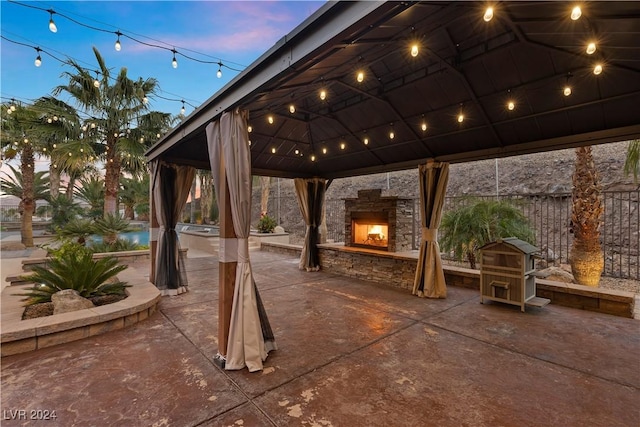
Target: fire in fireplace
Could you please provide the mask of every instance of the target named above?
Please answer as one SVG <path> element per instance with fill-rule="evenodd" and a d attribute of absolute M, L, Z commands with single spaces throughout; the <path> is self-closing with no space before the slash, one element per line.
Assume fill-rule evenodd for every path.
<path fill-rule="evenodd" d="M 355 219 L 352 215 L 352 240 L 351 244 L 354 246 L 369 247 L 386 250 L 388 249 L 389 232 L 388 219 L 374 213 L 360 213 Z"/>

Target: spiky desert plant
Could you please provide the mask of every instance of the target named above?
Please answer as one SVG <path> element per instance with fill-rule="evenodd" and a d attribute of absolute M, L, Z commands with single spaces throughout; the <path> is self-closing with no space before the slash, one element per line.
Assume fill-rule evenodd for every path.
<path fill-rule="evenodd" d="M 575 280 L 580 284 L 594 287 L 598 286 L 604 266 L 604 257 L 600 241 L 600 230 L 601 220 L 604 209 L 601 198 L 600 179 L 593 159 L 591 146 L 577 148 L 575 169 L 572 180 L 573 184 L 572 195 L 572 227 L 574 238 L 570 255 L 570 263 Z"/>
<path fill-rule="evenodd" d="M 99 218 L 94 221 L 93 229 L 96 234 L 103 236 L 104 242 L 108 244 L 114 244 L 118 238 L 118 234 L 130 231 L 130 222 L 118 214 L 107 213 L 103 218 Z"/>
<path fill-rule="evenodd" d="M 110 257 L 94 260 L 92 251 L 78 244 L 68 243 L 54 252 L 53 256 L 47 263 L 47 267 L 33 266 L 33 274 L 24 277 L 36 284 L 28 289 L 26 293 L 17 295 L 24 296 L 25 306 L 45 302 L 50 302 L 53 294 L 66 289 L 75 289 L 83 298 L 115 294 L 121 295 L 125 294 L 125 288 L 129 286 L 124 282 L 111 280 L 118 274 L 129 267 L 125 265 L 119 265 L 116 257 Z"/>

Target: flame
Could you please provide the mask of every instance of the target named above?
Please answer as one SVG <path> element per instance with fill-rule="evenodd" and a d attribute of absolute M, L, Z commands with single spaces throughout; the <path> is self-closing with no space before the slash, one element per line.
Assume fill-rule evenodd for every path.
<path fill-rule="evenodd" d="M 379 235 L 380 239 L 384 239 L 385 237 L 385 235 L 383 233 L 383 229 L 381 225 L 375 225 L 370 229 L 369 234 L 372 235 Z"/>

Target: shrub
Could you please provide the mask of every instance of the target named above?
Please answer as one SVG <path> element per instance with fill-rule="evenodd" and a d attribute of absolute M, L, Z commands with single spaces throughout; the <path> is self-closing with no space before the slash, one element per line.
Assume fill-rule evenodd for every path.
<path fill-rule="evenodd" d="M 257 226 L 257 230 L 261 233 L 273 233 L 274 230 L 277 225 L 276 221 L 272 218 L 267 215 L 263 215 L 259 221 Z"/>
<path fill-rule="evenodd" d="M 111 257 L 94 260 L 92 251 L 78 244 L 66 242 L 57 249 L 52 249 L 50 259 L 47 267 L 34 266 L 32 275 L 26 277 L 37 284 L 30 288 L 27 293 L 17 295 L 25 296 L 25 305 L 29 305 L 51 301 L 51 296 L 59 291 L 67 289 L 75 289 L 83 298 L 88 298 L 107 295 L 125 295 L 125 289 L 128 285 L 124 282 L 112 280 L 116 275 L 126 269 L 127 265 L 118 265 L 118 261 L 115 257 Z"/>
<path fill-rule="evenodd" d="M 144 249 L 142 246 L 128 240 L 124 239 L 118 239 L 112 243 L 107 243 L 106 241 L 98 242 L 91 242 L 90 249 L 95 253 L 100 253 L 115 252 L 130 251 Z"/>

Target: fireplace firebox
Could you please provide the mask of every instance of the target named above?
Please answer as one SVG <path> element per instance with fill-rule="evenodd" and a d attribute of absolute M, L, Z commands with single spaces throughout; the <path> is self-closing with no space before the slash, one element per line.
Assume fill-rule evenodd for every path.
<path fill-rule="evenodd" d="M 382 196 L 380 188 L 373 190 L 360 190 L 356 199 L 345 199 L 345 245 L 349 246 L 394 252 L 399 251 L 408 251 L 412 249 L 413 223 L 413 200 L 400 198 L 393 196 Z"/>

